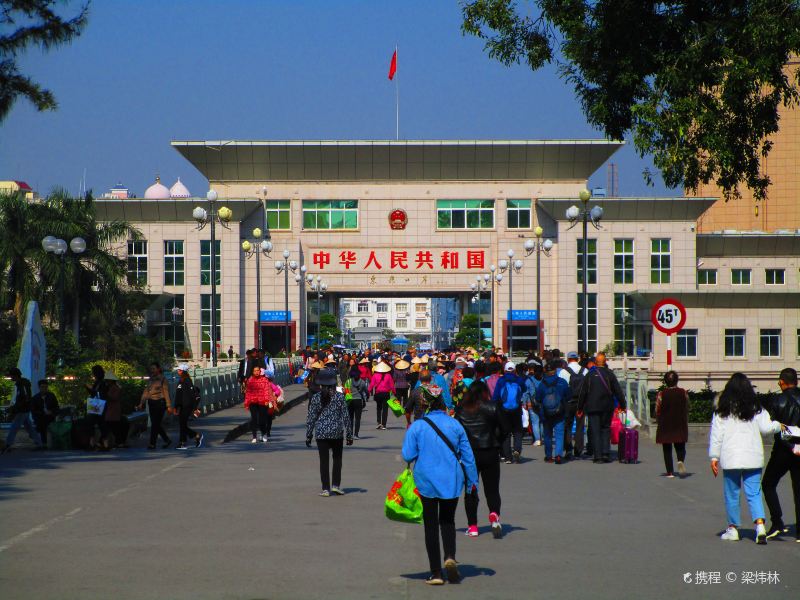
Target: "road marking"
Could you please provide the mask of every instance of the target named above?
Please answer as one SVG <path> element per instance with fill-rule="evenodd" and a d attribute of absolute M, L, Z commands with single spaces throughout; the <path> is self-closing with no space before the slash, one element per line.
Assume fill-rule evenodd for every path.
<path fill-rule="evenodd" d="M 82 510 L 82 507 L 78 507 L 67 513 L 51 519 L 43 523 L 5 541 L 0 547 L 0 552 L 2 552 L 21 542 L 35 534 L 46 530 L 57 523 L 71 519 L 73 517 Z"/>
<path fill-rule="evenodd" d="M 697 500 L 679 492 L 670 486 L 666 485 L 660 481 L 655 483 L 663 489 L 664 489 L 689 502 L 693 503 L 697 503 Z"/>
<path fill-rule="evenodd" d="M 112 498 L 121 494 L 139 487 L 140 485 L 176 468 L 187 462 L 185 459 L 168 466 L 156 472 L 146 476 L 142 479 L 112 492 L 107 495 L 108 498 Z"/>

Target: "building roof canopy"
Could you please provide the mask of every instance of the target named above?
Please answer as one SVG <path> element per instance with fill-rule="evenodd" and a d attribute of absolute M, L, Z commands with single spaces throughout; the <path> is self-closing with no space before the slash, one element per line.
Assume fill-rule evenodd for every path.
<path fill-rule="evenodd" d="M 712 198 L 678 197 L 673 198 L 643 197 L 598 197 L 589 199 L 587 204 L 589 208 L 597 205 L 603 208 L 603 220 L 610 221 L 695 221 L 718 199 Z M 578 198 L 539 198 L 537 202 L 537 208 L 544 211 L 548 216 L 557 221 L 567 221 L 566 210 L 573 205 L 580 207 L 581 203 Z"/>
<path fill-rule="evenodd" d="M 423 180 L 484 181 L 490 180 L 585 181 L 625 142 L 602 140 L 511 140 L 329 141 L 218 141 L 173 141 L 172 145 L 210 181 L 419 181 Z"/>

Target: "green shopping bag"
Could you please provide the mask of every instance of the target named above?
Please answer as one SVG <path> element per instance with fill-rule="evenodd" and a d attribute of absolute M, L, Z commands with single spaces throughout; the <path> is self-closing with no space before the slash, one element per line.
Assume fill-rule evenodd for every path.
<path fill-rule="evenodd" d="M 385 515 L 390 520 L 408 523 L 421 523 L 423 510 L 422 503 L 415 485 L 412 471 L 407 467 L 398 477 L 387 494 L 385 502 Z"/>
<path fill-rule="evenodd" d="M 352 389 L 353 385 L 352 384 L 352 380 L 348 378 L 344 384 L 343 388 L 345 401 L 349 404 L 353 399 Z"/>
<path fill-rule="evenodd" d="M 399 401 L 394 394 L 391 394 L 387 402 L 389 408 L 396 417 L 399 417 L 404 414 L 404 410 L 402 406 Z"/>

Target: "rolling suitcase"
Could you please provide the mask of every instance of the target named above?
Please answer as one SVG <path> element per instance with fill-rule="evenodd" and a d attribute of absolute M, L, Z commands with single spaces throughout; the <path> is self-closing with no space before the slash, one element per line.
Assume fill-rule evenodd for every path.
<path fill-rule="evenodd" d="M 639 433 L 636 429 L 624 428 L 620 433 L 619 437 L 618 454 L 619 461 L 623 463 L 634 464 L 638 463 L 638 455 Z"/>

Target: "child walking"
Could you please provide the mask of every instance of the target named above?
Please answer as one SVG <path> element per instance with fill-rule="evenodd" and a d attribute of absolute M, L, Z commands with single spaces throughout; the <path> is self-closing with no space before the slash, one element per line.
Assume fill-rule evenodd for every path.
<path fill-rule="evenodd" d="M 719 398 L 712 421 L 710 436 L 709 453 L 713 475 L 717 476 L 721 466 L 724 480 L 724 497 L 728 522 L 728 526 L 721 539 L 727 541 L 736 541 L 740 539 L 738 529 L 740 525 L 740 493 L 743 486 L 752 519 L 756 526 L 756 543 L 762 545 L 767 543 L 766 531 L 764 523 L 765 515 L 761 494 L 761 481 L 764 459 L 762 435 L 779 432 L 784 427 L 779 423 L 771 420 L 767 411 L 762 411 L 750 380 L 743 373 L 733 373 Z"/>

